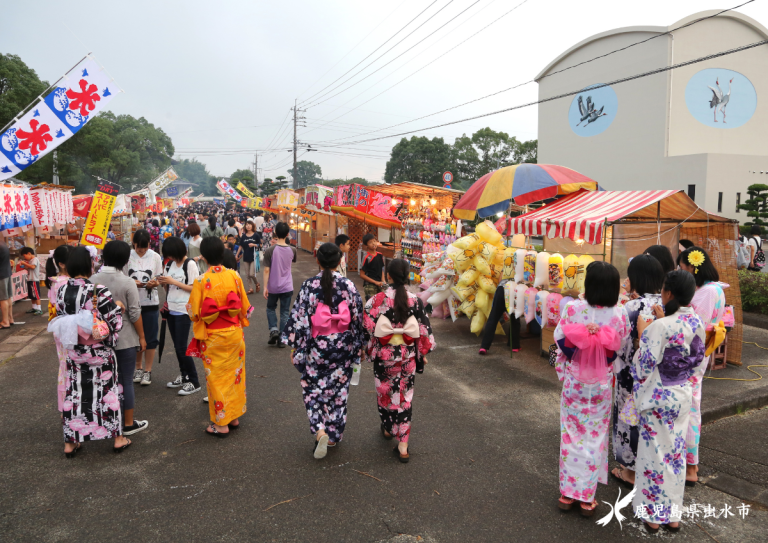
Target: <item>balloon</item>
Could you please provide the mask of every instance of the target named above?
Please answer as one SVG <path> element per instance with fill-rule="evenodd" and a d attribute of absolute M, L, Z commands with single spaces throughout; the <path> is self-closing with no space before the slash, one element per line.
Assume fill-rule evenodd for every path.
<path fill-rule="evenodd" d="M 515 272 L 514 279 L 516 283 L 520 283 L 524 281 L 524 262 L 526 253 L 526 249 L 516 249 L 514 255 L 514 262 Z"/>
<path fill-rule="evenodd" d="M 549 282 L 548 280 L 549 272 L 549 262 L 550 254 L 546 252 L 540 252 L 536 257 L 535 276 L 534 287 L 547 287 Z"/>
<path fill-rule="evenodd" d="M 562 313 L 567 304 L 575 300 L 572 297 L 568 296 L 563 296 L 560 302 L 559 307 L 560 313 L 562 316 Z"/>
<path fill-rule="evenodd" d="M 590 263 L 594 262 L 594 260 L 591 256 L 587 255 L 583 255 L 578 258 L 578 263 L 580 270 L 577 277 L 577 281 L 576 288 L 580 294 L 584 293 L 584 283 L 586 276 L 586 269 Z"/>
<path fill-rule="evenodd" d="M 545 327 L 547 323 L 547 302 L 549 295 L 549 291 L 541 290 L 536 294 L 535 299 L 535 318 L 537 322 L 540 326 Z"/>
<path fill-rule="evenodd" d="M 572 254 L 564 258 L 564 281 L 563 292 L 577 292 L 577 287 L 579 271 L 579 258 Z"/>
<path fill-rule="evenodd" d="M 549 289 L 561 289 L 563 286 L 563 258 L 561 254 L 555 253 L 550 256 L 548 264 L 549 268 Z"/>
<path fill-rule="evenodd" d="M 475 230 L 478 235 L 485 241 L 493 245 L 497 244 L 501 240 L 502 236 L 491 222 L 486 220 L 482 223 L 478 225 Z"/>

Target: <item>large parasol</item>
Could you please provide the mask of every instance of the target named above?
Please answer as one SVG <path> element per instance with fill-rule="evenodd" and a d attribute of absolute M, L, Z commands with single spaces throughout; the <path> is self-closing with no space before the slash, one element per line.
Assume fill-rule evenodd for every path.
<path fill-rule="evenodd" d="M 512 199 L 518 205 L 525 205 L 529 203 L 575 192 L 582 189 L 591 190 L 601 190 L 597 182 L 573 170 L 562 166 L 541 164 L 526 164 L 505 167 L 486 174 L 473 184 L 457 203 L 453 211 L 455 217 L 465 220 L 473 220 L 475 216 L 488 217 L 507 210 Z"/>

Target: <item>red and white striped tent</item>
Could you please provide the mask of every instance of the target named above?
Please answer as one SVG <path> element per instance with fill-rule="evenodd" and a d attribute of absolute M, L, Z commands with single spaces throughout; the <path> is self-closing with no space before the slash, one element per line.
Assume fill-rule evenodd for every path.
<path fill-rule="evenodd" d="M 656 190 L 652 191 L 581 191 L 567 196 L 552 204 L 511 219 L 511 233 L 552 238 L 569 238 L 574 241 L 583 240 L 591 244 L 601 244 L 606 224 L 610 224 L 628 219 L 643 219 L 647 221 L 672 222 L 736 222 L 710 213 L 698 207 L 682 190 Z"/>

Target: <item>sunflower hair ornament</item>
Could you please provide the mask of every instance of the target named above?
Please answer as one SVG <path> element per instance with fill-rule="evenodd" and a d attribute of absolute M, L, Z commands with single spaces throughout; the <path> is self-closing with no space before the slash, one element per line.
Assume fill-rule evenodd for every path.
<path fill-rule="evenodd" d="M 689 264 L 695 268 L 694 272 L 698 274 L 698 267 L 702 265 L 705 261 L 705 257 L 703 253 L 699 250 L 695 250 L 690 252 L 688 256 L 688 260 Z"/>

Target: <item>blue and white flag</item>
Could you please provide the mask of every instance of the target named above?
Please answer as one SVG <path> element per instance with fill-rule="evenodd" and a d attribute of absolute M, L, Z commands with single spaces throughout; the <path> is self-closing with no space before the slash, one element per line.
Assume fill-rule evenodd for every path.
<path fill-rule="evenodd" d="M 45 98 L 37 103 L 11 127 L 0 136 L 0 181 L 16 175 L 78 132 L 88 121 L 106 106 L 118 90 L 110 76 L 91 57 L 87 57 L 73 68 Z"/>

